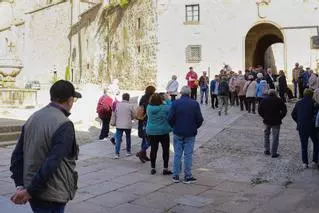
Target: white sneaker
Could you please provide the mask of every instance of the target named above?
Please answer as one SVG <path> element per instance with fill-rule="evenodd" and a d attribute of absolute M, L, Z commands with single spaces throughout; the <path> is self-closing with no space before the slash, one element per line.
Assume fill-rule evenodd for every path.
<path fill-rule="evenodd" d="M 119 155 L 116 154 L 113 158 L 114 159 L 119 159 Z"/>
<path fill-rule="evenodd" d="M 131 156 L 132 155 L 131 152 L 127 152 L 126 155 L 127 156 Z"/>
<path fill-rule="evenodd" d="M 309 168 L 308 164 L 303 164 L 303 169 L 305 169 Z"/>
<path fill-rule="evenodd" d="M 315 169 L 319 168 L 318 167 L 318 164 L 314 162 L 312 162 L 310 166 L 310 168 Z"/>

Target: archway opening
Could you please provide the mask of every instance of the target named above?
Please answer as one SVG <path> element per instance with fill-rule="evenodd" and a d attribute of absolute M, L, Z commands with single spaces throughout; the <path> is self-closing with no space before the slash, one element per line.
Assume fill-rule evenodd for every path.
<path fill-rule="evenodd" d="M 284 37 L 282 33 L 279 28 L 272 24 L 268 23 L 264 23 L 253 26 L 246 35 L 245 44 L 245 67 L 246 69 L 250 67 L 256 67 L 260 65 L 264 67 L 271 67 L 276 71 L 277 67 L 282 69 L 285 67 L 282 67 L 284 63 L 280 60 L 285 60 L 284 57 L 284 50 L 283 45 L 275 45 L 280 43 L 284 44 Z M 282 55 L 283 57 L 278 57 L 278 55 Z"/>

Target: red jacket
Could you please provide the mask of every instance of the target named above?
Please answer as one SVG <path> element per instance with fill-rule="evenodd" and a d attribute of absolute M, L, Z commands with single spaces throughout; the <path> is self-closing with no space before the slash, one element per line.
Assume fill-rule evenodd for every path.
<path fill-rule="evenodd" d="M 112 113 L 112 105 L 113 101 L 112 98 L 106 95 L 102 95 L 99 100 L 97 105 L 97 109 L 96 111 L 101 119 L 109 117 L 111 117 Z"/>
<path fill-rule="evenodd" d="M 198 77 L 196 73 L 197 72 L 191 71 L 189 71 L 186 76 L 186 80 L 188 81 L 188 86 L 191 88 L 197 88 L 198 86 Z M 194 79 L 196 80 L 190 80 L 190 78 Z M 196 81 L 197 83 L 197 84 L 195 83 Z"/>

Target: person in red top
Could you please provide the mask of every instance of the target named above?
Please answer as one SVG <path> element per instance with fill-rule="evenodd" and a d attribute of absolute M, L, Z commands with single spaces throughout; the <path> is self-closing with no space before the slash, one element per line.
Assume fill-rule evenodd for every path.
<path fill-rule="evenodd" d="M 191 98 L 195 100 L 197 100 L 197 95 L 198 81 L 198 77 L 197 73 L 193 71 L 193 67 L 191 67 L 190 66 L 189 71 L 186 76 L 186 79 L 188 83 L 188 85 L 191 89 Z"/>
<path fill-rule="evenodd" d="M 99 99 L 97 107 L 97 112 L 99 117 L 102 121 L 102 127 L 99 139 L 102 140 L 108 137 L 109 135 L 109 127 L 112 113 L 112 109 L 113 99 L 109 96 L 107 95 L 107 91 L 108 90 L 104 89 L 104 93 Z"/>

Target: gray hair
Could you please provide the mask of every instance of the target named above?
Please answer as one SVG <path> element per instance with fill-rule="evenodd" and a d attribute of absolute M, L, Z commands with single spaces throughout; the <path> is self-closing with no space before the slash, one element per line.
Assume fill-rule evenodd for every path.
<path fill-rule="evenodd" d="M 180 93 L 182 94 L 180 95 L 190 95 L 191 91 L 190 87 L 186 86 L 183 86 L 181 89 Z"/>
<path fill-rule="evenodd" d="M 319 88 L 317 88 L 314 92 L 313 97 L 314 101 L 319 104 Z"/>
<path fill-rule="evenodd" d="M 277 91 L 274 89 L 269 89 L 268 94 L 270 96 L 277 96 Z"/>

